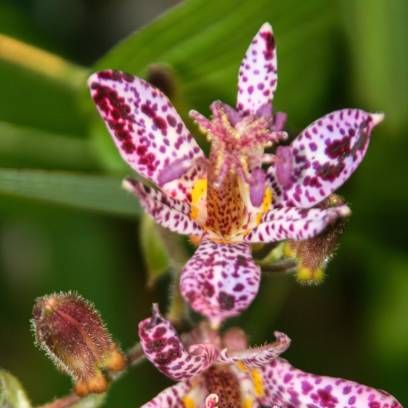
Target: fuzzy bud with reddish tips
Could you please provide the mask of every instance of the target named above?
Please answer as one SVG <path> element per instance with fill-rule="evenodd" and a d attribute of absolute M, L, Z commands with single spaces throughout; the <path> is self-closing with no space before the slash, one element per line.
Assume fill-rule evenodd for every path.
<path fill-rule="evenodd" d="M 297 269 L 297 280 L 302 283 L 309 284 L 319 284 L 324 278 L 324 270 L 328 262 L 334 253 L 338 245 L 339 239 L 343 232 L 346 222 L 344 218 L 339 218 L 330 225 L 320 234 L 312 238 L 300 241 L 288 241 L 285 245 L 285 249 L 286 255 L 296 258 L 298 262 Z M 320 204 L 319 208 L 326 209 L 338 206 L 344 204 L 344 199 L 338 195 L 332 194 Z"/>
<path fill-rule="evenodd" d="M 112 339 L 98 313 L 90 303 L 75 293 L 58 293 L 38 298 L 34 306 L 32 324 L 37 343 L 47 354 L 59 369 L 71 376 L 75 383 L 75 392 L 81 396 L 91 393 L 100 393 L 106 391 L 108 382 L 105 372 L 110 371 L 120 371 L 125 367 L 126 361 L 124 356 Z"/>

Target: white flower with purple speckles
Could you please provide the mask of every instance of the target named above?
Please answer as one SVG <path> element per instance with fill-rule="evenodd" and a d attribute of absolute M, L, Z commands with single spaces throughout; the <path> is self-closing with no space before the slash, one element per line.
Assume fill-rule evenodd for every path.
<path fill-rule="evenodd" d="M 236 315 L 249 306 L 258 291 L 260 279 L 260 271 L 251 258 L 250 243 L 286 240 L 303 240 L 316 236 L 337 219 L 349 215 L 350 211 L 346 204 L 324 209 L 316 207 L 348 179 L 365 156 L 372 130 L 383 118 L 383 114 L 372 114 L 356 109 L 344 109 L 329 114 L 314 122 L 298 135 L 290 145 L 276 147 L 273 153 L 264 153 L 264 149 L 287 139 L 287 134 L 283 130 L 287 115 L 279 112 L 272 113 L 272 98 L 277 86 L 277 60 L 275 42 L 271 26 L 267 23 L 262 26 L 249 46 L 239 71 L 236 109 L 218 101 L 211 104 L 212 116 L 211 121 L 194 110 L 189 113 L 211 142 L 211 153 L 207 159 L 166 96 L 143 80 L 121 72 L 108 70 L 96 73 L 90 77 L 89 84 L 92 96 L 123 158 L 137 172 L 158 186 L 160 190 L 156 190 L 130 179 L 125 180 L 124 186 L 138 197 L 145 210 L 160 224 L 178 233 L 199 236 L 202 243 L 183 271 L 181 279 L 181 292 L 195 310 L 208 317 L 216 324 L 228 317 Z"/>
<path fill-rule="evenodd" d="M 179 382 L 163 391 L 141 408 L 276 408 L 402 408 L 401 404 L 392 396 L 385 392 L 368 387 L 349 380 L 309 374 L 293 367 L 285 360 L 278 356 L 290 346 L 290 339 L 283 333 L 275 332 L 277 342 L 256 348 L 248 348 L 245 332 L 237 328 L 229 329 L 221 335 L 204 324 L 181 340 L 170 323 L 161 316 L 155 305 L 152 317 L 144 320 L 139 325 L 139 335 L 142 347 L 146 356 L 162 373 Z"/>

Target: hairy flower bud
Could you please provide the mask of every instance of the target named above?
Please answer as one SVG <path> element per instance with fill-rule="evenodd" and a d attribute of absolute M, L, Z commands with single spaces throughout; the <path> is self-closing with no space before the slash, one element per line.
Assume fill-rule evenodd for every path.
<path fill-rule="evenodd" d="M 299 241 L 288 241 L 285 246 L 284 250 L 286 255 L 297 259 L 298 263 L 297 268 L 297 280 L 302 283 L 309 284 L 319 284 L 324 278 L 324 269 L 336 249 L 338 241 L 344 229 L 345 223 L 344 218 L 340 218 L 330 225 L 320 234 L 310 239 Z M 322 202 L 319 208 L 324 209 L 338 206 L 344 204 L 344 200 L 338 195 L 333 194 Z"/>
<path fill-rule="evenodd" d="M 47 354 L 59 369 L 72 376 L 75 383 L 75 392 L 81 396 L 90 393 L 98 393 L 106 391 L 108 383 L 104 371 L 121 371 L 125 365 L 125 358 L 111 338 L 98 313 L 90 303 L 75 293 L 58 293 L 38 298 L 34 306 L 32 323 L 37 343 Z"/>

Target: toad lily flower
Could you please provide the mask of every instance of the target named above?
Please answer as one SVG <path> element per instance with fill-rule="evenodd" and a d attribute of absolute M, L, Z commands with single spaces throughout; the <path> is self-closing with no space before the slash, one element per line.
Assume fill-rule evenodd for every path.
<path fill-rule="evenodd" d="M 206 326 L 199 327 L 189 338 L 189 345 L 182 341 L 171 324 L 161 316 L 155 305 L 152 316 L 139 324 L 139 334 L 142 347 L 146 356 L 162 373 L 179 382 L 160 393 L 141 408 L 254 408 L 258 407 L 275 408 L 402 408 L 398 401 L 387 393 L 346 380 L 309 374 L 295 368 L 278 356 L 289 347 L 290 339 L 282 333 L 275 332 L 276 342 L 257 348 L 247 348 L 247 340 L 243 331 L 237 328 L 231 328 L 222 335 Z"/>
<path fill-rule="evenodd" d="M 272 113 L 272 100 L 277 84 L 277 64 L 275 42 L 271 26 L 265 23 L 251 42 L 239 70 L 238 93 L 235 109 L 219 101 L 211 104 L 212 116 L 211 121 L 195 111 L 189 113 L 211 142 L 211 153 L 207 159 L 166 96 L 143 80 L 121 72 L 108 70 L 93 74 L 89 80 L 91 94 L 124 160 L 137 172 L 159 188 L 155 189 L 131 179 L 124 180 L 124 187 L 136 195 L 144 208 L 159 224 L 181 234 L 197 236 L 202 240 L 195 254 L 185 267 L 181 276 L 181 292 L 195 310 L 208 317 L 215 324 L 246 309 L 258 291 L 261 271 L 252 259 L 250 243 L 286 240 L 303 240 L 316 236 L 339 217 L 347 216 L 350 211 L 346 205 L 323 209 L 316 206 L 347 180 L 362 160 L 368 147 L 371 131 L 382 119 L 382 114 L 372 114 L 356 109 L 339 110 L 325 116 L 313 123 L 298 135 L 290 145 L 274 147 L 288 137 L 283 130 L 286 115 L 280 112 Z M 274 153 L 263 153 L 266 146 L 275 148 Z"/>

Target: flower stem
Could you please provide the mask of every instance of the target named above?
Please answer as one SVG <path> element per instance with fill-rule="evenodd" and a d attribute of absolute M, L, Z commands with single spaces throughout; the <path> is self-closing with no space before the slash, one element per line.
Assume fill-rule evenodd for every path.
<path fill-rule="evenodd" d="M 296 270 L 297 263 L 295 260 L 291 259 L 283 259 L 285 260 L 278 261 L 273 263 L 269 265 L 263 265 L 261 266 L 262 270 L 262 272 L 269 274 L 276 273 L 289 273 L 294 272 L 295 268 Z"/>
<path fill-rule="evenodd" d="M 130 367 L 134 366 L 143 361 L 145 357 L 142 349 L 139 343 L 137 343 L 126 352 L 127 359 L 127 365 L 123 371 L 116 373 L 108 372 L 107 376 L 111 382 L 117 381 Z M 36 408 L 69 408 L 73 406 L 78 403 L 85 398 L 89 398 L 89 396 L 81 397 L 73 393 L 71 393 L 63 397 L 57 399 L 52 402 L 42 405 Z M 85 406 L 92 408 L 91 402 Z"/>
<path fill-rule="evenodd" d="M 50 403 L 43 405 L 38 408 L 68 408 L 70 407 L 81 400 L 81 397 L 77 396 L 77 395 L 73 393 L 58 399 Z"/>

